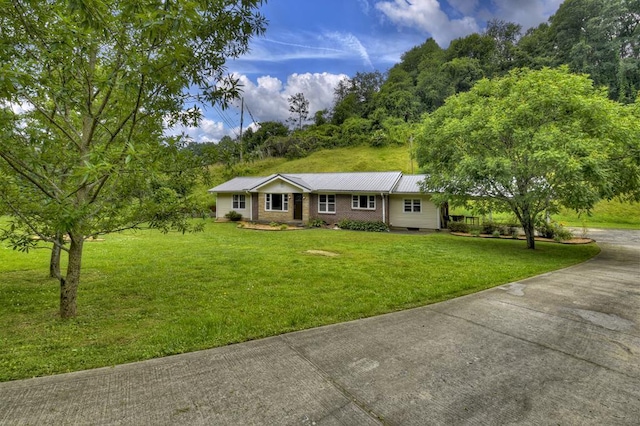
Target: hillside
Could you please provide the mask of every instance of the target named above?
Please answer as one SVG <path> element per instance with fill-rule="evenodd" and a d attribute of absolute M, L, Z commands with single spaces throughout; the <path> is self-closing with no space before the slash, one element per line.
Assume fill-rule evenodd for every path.
<path fill-rule="evenodd" d="M 273 158 L 235 165 L 232 169 L 221 166 L 212 167 L 212 177 L 216 183 L 224 181 L 233 176 L 264 176 L 276 173 L 301 173 L 379 171 L 401 171 L 408 174 L 419 172 L 415 163 L 412 171 L 410 156 L 410 148 L 405 145 L 400 146 L 396 145 L 378 148 L 363 145 L 351 147 L 319 150 L 304 158 L 289 160 L 282 158 Z"/>
<path fill-rule="evenodd" d="M 231 170 L 222 166 L 216 166 L 212 168 L 212 186 L 223 182 L 234 176 L 265 176 L 276 173 L 301 173 L 379 171 L 393 171 L 397 170 L 407 174 L 420 173 L 415 163 L 412 171 L 410 159 L 410 150 L 408 146 L 390 146 L 379 148 L 360 146 L 317 151 L 304 158 L 292 160 L 281 158 L 270 158 L 236 166 Z M 595 206 L 591 217 L 585 215 L 579 216 L 570 210 L 564 209 L 559 215 L 554 215 L 554 219 L 571 226 L 611 227 L 622 228 L 640 229 L 640 204 L 636 203 L 631 204 L 614 201 L 602 201 Z M 211 204 L 211 196 L 207 194 L 205 202 Z M 505 214 L 497 216 L 507 219 L 510 215 Z M 206 194 L 203 187 L 202 194 Z"/>

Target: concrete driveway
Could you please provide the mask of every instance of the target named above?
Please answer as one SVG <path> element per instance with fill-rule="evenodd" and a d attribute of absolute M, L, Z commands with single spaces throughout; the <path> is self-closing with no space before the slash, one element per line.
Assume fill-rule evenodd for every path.
<path fill-rule="evenodd" d="M 640 231 L 592 231 L 591 236 L 602 242 L 602 254 L 584 264 L 427 307 L 215 349 L 120 366 L 0 384 L 0 425 L 151 424 L 236 425 L 430 425 L 435 424 L 640 425 Z"/>

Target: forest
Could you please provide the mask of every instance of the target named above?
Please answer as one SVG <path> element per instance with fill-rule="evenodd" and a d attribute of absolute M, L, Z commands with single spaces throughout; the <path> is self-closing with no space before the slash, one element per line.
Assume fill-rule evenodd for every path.
<path fill-rule="evenodd" d="M 468 91 L 480 80 L 501 77 L 518 68 L 541 69 L 566 65 L 572 73 L 587 74 L 596 86 L 605 87 L 611 100 L 626 104 L 635 102 L 640 85 L 640 0 L 566 0 L 547 22 L 524 32 L 519 24 L 497 20 L 489 21 L 484 33 L 476 33 L 452 41 L 447 48 L 442 48 L 432 38 L 402 54 L 400 62 L 387 71 L 359 72 L 335 87 L 333 108 L 310 115 L 304 93 L 299 93 L 289 98 L 291 118 L 285 122 L 262 122 L 257 130 L 247 129 L 240 139 L 226 136 L 217 143 L 190 144 L 189 148 L 206 164 L 221 163 L 230 167 L 240 162 L 272 157 L 301 158 L 316 150 L 365 144 L 375 147 L 410 143 L 424 115 L 436 111 L 452 95 Z"/>

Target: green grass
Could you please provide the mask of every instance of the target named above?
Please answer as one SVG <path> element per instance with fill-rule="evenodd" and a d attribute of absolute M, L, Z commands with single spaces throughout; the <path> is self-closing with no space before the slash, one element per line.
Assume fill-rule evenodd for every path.
<path fill-rule="evenodd" d="M 563 208 L 558 214 L 552 215 L 552 219 L 566 226 L 580 228 L 584 227 L 589 228 L 640 229 L 640 203 L 631 203 L 615 201 L 601 201 L 595 205 L 591 215 L 579 215 L 572 211 Z M 505 213 L 495 213 L 491 216 L 495 222 L 517 222 L 513 214 Z M 449 214 L 470 215 L 475 215 L 472 211 L 457 208 L 451 210 Z"/>
<path fill-rule="evenodd" d="M 444 234 L 410 235 L 323 230 L 316 229 L 280 232 L 241 230 L 230 224 L 209 224 L 203 233 L 182 235 L 178 233 L 162 234 L 154 230 L 110 235 L 102 242 L 87 242 L 76 319 L 64 321 L 58 319 L 58 282 L 46 278 L 49 251 L 37 250 L 25 254 L 0 246 L 0 381 L 4 381 L 118 364 L 207 348 L 424 305 L 480 290 L 584 261 L 599 252 L 596 245 L 575 246 L 539 243 L 535 251 L 527 250 L 523 241 L 461 238 Z M 323 250 L 338 253 L 337 258 L 306 254 L 306 250 Z"/>
<path fill-rule="evenodd" d="M 624 203 L 617 201 L 602 201 L 595 206 L 591 215 L 579 215 L 572 211 L 564 209 L 558 214 L 553 216 L 555 220 L 569 226 L 580 227 L 584 226 L 594 228 L 640 229 L 640 203 Z"/>
<path fill-rule="evenodd" d="M 376 148 L 363 145 L 352 147 L 317 151 L 304 158 L 291 160 L 283 158 L 272 158 L 244 163 L 235 166 L 237 172 L 244 176 L 267 176 L 274 173 L 297 173 L 344 172 L 377 171 L 401 171 L 405 173 L 412 173 L 409 146 L 391 146 Z M 221 183 L 224 170 L 223 166 L 218 165 L 211 168 L 215 183 Z M 414 173 L 419 173 L 414 159 Z"/>

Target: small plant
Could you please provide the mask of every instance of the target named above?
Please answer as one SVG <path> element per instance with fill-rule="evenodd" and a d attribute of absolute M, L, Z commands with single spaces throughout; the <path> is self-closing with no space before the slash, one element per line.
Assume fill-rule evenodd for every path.
<path fill-rule="evenodd" d="M 491 235 L 499 228 L 499 225 L 493 222 L 484 222 L 482 225 L 482 229 L 481 233 Z"/>
<path fill-rule="evenodd" d="M 288 225 L 286 224 L 281 224 L 279 227 L 280 230 L 284 230 L 288 229 Z"/>
<path fill-rule="evenodd" d="M 583 221 L 582 223 L 581 232 L 581 238 L 588 238 L 588 228 L 586 222 Z"/>
<path fill-rule="evenodd" d="M 564 241 L 569 240 L 573 238 L 573 233 L 569 230 L 565 228 L 561 225 L 557 225 L 557 227 L 555 230 L 554 240 L 557 241 Z"/>
<path fill-rule="evenodd" d="M 281 227 L 281 224 L 277 222 L 270 222 L 269 226 L 275 228 L 279 227 L 280 225 Z"/>
<path fill-rule="evenodd" d="M 479 237 L 481 233 L 481 228 L 476 226 L 473 227 L 472 226 L 469 232 L 473 237 Z"/>
<path fill-rule="evenodd" d="M 536 230 L 540 236 L 545 238 L 552 239 L 553 239 L 555 235 L 555 231 L 554 227 L 551 223 L 543 222 L 545 221 L 538 223 L 537 227 L 536 225 Z"/>
<path fill-rule="evenodd" d="M 501 234 L 501 232 L 497 229 L 493 231 L 492 236 L 495 238 L 500 238 Z"/>
<path fill-rule="evenodd" d="M 448 223 L 448 229 L 452 232 L 469 233 L 470 229 L 469 225 L 463 222 L 458 222 L 452 221 Z"/>
<path fill-rule="evenodd" d="M 242 214 L 232 210 L 226 214 L 225 213 L 225 218 L 229 219 L 231 221 L 238 221 L 242 220 Z"/>
<path fill-rule="evenodd" d="M 316 218 L 309 221 L 308 226 L 311 227 L 316 227 L 320 228 L 326 226 L 326 222 L 324 220 Z"/>
<path fill-rule="evenodd" d="M 508 227 L 510 234 L 513 239 L 518 239 L 519 237 L 519 231 L 517 227 Z"/>

